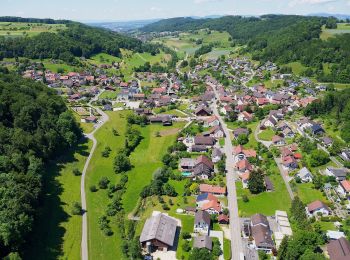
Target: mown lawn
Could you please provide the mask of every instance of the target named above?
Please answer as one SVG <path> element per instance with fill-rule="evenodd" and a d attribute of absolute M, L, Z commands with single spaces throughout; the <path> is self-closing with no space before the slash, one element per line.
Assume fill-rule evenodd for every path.
<path fill-rule="evenodd" d="M 102 99 L 115 100 L 117 98 L 119 91 L 104 91 L 99 97 L 100 101 Z"/>
<path fill-rule="evenodd" d="M 268 128 L 264 130 L 257 136 L 262 140 L 265 141 L 271 141 L 273 136 L 275 135 L 275 132 L 270 128 Z"/>
<path fill-rule="evenodd" d="M 176 139 L 177 131 L 167 133 L 165 132 L 171 129 L 181 129 L 184 124 L 182 123 L 176 123 L 171 127 L 167 128 L 159 124 L 152 124 L 144 128 L 141 128 L 141 133 L 144 138 L 134 152 L 130 155 L 131 162 L 134 167 L 128 174 L 129 178 L 129 182 L 127 184 L 127 189 L 123 197 L 123 204 L 126 213 L 130 213 L 136 205 L 139 198 L 139 195 L 144 186 L 150 183 L 154 172 L 159 168 L 162 167 L 162 158 L 166 153 L 168 148 Z M 161 132 L 161 137 L 155 137 L 157 132 Z"/>
<path fill-rule="evenodd" d="M 35 228 L 27 248 L 24 253 L 28 259 L 80 259 L 81 235 L 82 217 L 70 214 L 73 202 L 80 202 L 80 185 L 81 177 L 73 175 L 73 170 L 77 169 L 82 172 L 86 160 L 92 145 L 92 142 L 86 142 L 79 144 L 77 148 L 73 151 L 68 151 L 67 154 L 50 165 L 44 176 L 43 206 L 38 210 L 39 216 L 34 226 Z"/>
<path fill-rule="evenodd" d="M 97 65 L 106 64 L 112 64 L 112 62 L 119 62 L 122 60 L 118 57 L 117 57 L 104 53 L 98 53 L 100 54 L 93 55 L 89 60 L 89 62 Z"/>
<path fill-rule="evenodd" d="M 275 174 L 269 176 L 269 177 L 273 184 L 275 190 L 272 192 L 265 192 L 255 195 L 251 194 L 248 189 L 242 189 L 242 183 L 240 182 L 237 183 L 237 193 L 238 201 L 239 215 L 243 217 L 248 217 L 252 215 L 257 213 L 261 213 L 265 215 L 270 216 L 275 214 L 275 210 L 283 210 L 288 211 L 290 207 L 291 201 L 288 193 L 282 178 L 280 175 L 275 173 Z M 244 194 L 248 196 L 250 202 L 243 202 L 242 197 Z"/>
<path fill-rule="evenodd" d="M 107 194 L 107 190 L 100 190 L 94 193 L 90 192 L 89 188 L 92 184 L 98 186 L 98 183 L 101 177 L 107 177 L 112 183 L 116 183 L 120 180 L 120 175 L 116 175 L 113 170 L 113 160 L 116 154 L 116 151 L 124 146 L 124 134 L 126 130 L 126 114 L 129 112 L 107 112 L 110 118 L 110 120 L 94 134 L 98 143 L 94 154 L 89 165 L 86 178 L 86 186 L 88 218 L 88 235 L 89 257 L 92 259 L 123 259 L 123 257 L 119 247 L 121 243 L 121 239 L 117 232 L 118 232 L 115 221 L 112 217 L 110 225 L 114 233 L 111 237 L 105 236 L 99 228 L 98 219 L 104 214 L 109 201 Z M 107 145 L 112 149 L 109 158 L 104 158 L 101 154 Z M 111 129 L 114 128 L 118 131 L 119 136 L 114 136 Z"/>
<path fill-rule="evenodd" d="M 316 200 L 327 201 L 325 197 L 323 195 L 321 191 L 313 188 L 313 184 L 311 183 L 304 183 L 300 184 L 296 184 L 296 192 L 300 199 L 306 204 L 310 203 Z"/>
<path fill-rule="evenodd" d="M 231 258 L 231 240 L 230 240 L 226 238 L 224 238 L 224 253 L 223 251 L 224 255 L 224 259 L 226 260 L 230 260 Z"/>

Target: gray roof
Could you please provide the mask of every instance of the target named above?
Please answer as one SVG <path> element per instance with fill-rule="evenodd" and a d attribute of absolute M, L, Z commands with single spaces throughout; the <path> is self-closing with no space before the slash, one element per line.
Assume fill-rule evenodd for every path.
<path fill-rule="evenodd" d="M 176 232 L 177 225 L 177 221 L 175 219 L 168 216 L 162 213 L 161 213 L 147 219 L 145 223 L 140 237 L 140 241 L 141 243 L 149 241 L 155 239 L 160 241 L 170 246 L 173 246 Z"/>
<path fill-rule="evenodd" d="M 210 225 L 211 222 L 210 215 L 208 212 L 202 210 L 195 212 L 195 223 L 201 222 L 205 222 L 206 224 Z"/>
<path fill-rule="evenodd" d="M 206 248 L 210 250 L 212 250 L 212 239 L 208 236 L 197 236 L 199 237 L 195 237 L 194 240 L 193 247 L 196 248 Z"/>
<path fill-rule="evenodd" d="M 308 176 L 309 174 L 312 178 L 312 175 L 310 171 L 305 167 L 304 167 L 296 174 L 301 178 L 303 178 Z"/>

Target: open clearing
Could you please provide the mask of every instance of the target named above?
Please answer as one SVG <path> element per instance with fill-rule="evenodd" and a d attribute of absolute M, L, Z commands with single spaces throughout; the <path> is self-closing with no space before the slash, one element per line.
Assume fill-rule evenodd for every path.
<path fill-rule="evenodd" d="M 117 150 L 124 146 L 124 134 L 126 130 L 126 116 L 128 111 L 120 112 L 107 112 L 110 118 L 103 128 L 99 129 L 95 135 L 98 142 L 96 150 L 88 169 L 86 183 L 88 210 L 89 208 L 88 221 L 89 254 L 91 259 L 124 259 L 120 249 L 121 242 L 121 238 L 118 232 L 116 218 L 110 218 L 110 225 L 114 234 L 108 237 L 99 229 L 98 218 L 105 214 L 106 207 L 110 201 L 107 195 L 107 190 L 99 190 L 94 193 L 90 192 L 89 188 L 92 184 L 98 186 L 98 182 L 102 176 L 106 176 L 112 183 L 116 183 L 120 180 L 120 175 L 115 174 L 113 168 L 113 161 Z M 178 123 L 171 127 L 166 128 L 159 124 L 149 125 L 140 129 L 141 133 L 144 138 L 135 150 L 130 156 L 131 161 L 134 168 L 128 172 L 129 180 L 126 191 L 123 197 L 123 204 L 126 215 L 134 209 L 139 199 L 139 194 L 143 187 L 150 183 L 154 171 L 162 165 L 161 160 L 166 151 L 168 146 L 175 140 L 177 134 L 159 137 L 155 137 L 156 132 L 160 132 L 166 129 L 181 128 L 184 123 Z M 108 145 L 112 150 L 110 156 L 107 158 L 102 157 L 101 153 Z M 112 127 L 118 131 L 119 136 L 112 135 Z"/>
<path fill-rule="evenodd" d="M 55 24 L 33 23 L 11 22 L 0 22 L 0 36 L 16 37 L 23 36 L 34 36 L 39 34 L 43 32 L 50 32 L 55 33 L 59 31 L 59 30 L 63 30 L 67 28 L 65 24 Z"/>
<path fill-rule="evenodd" d="M 337 28 L 338 29 L 326 29 L 324 25 L 322 28 L 322 32 L 320 36 L 320 37 L 322 40 L 326 40 L 331 37 L 333 37 L 338 34 L 350 33 L 350 23 L 338 23 Z"/>

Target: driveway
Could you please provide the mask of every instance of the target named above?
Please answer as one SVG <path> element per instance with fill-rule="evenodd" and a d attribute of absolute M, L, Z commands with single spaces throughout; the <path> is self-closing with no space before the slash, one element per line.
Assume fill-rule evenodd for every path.
<path fill-rule="evenodd" d="M 224 244 L 223 231 L 216 231 L 210 230 L 209 236 L 212 237 L 218 238 L 220 242 L 221 251 L 224 252 L 224 248 L 223 246 Z M 219 260 L 223 260 L 224 258 L 223 253 L 219 256 Z"/>

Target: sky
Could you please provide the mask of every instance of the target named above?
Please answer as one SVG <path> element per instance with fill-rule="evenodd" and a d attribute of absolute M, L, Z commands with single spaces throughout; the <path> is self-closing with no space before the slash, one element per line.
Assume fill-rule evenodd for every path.
<path fill-rule="evenodd" d="M 0 0 L 0 16 L 16 16 L 42 18 L 65 19 L 81 21 L 116 21 L 163 18 L 190 16 L 225 15 L 256 15 L 276 13 L 281 14 L 303 14 L 318 13 L 322 12 L 338 14 L 350 14 L 350 0 L 61 0 L 57 1 L 53 0 Z"/>

